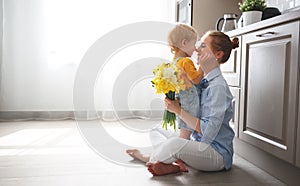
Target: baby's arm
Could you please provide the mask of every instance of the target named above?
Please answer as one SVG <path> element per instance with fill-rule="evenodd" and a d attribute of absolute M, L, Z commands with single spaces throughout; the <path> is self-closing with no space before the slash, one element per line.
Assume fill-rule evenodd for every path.
<path fill-rule="evenodd" d="M 202 68 L 200 68 L 197 70 L 192 60 L 188 58 L 182 58 L 177 64 L 179 68 L 185 72 L 189 81 L 191 81 L 194 85 L 198 85 L 201 81 L 204 76 L 204 72 L 203 72 Z"/>
<path fill-rule="evenodd" d="M 198 85 L 201 81 L 204 76 L 204 72 L 203 72 L 202 68 L 199 68 L 198 73 L 199 71 L 199 77 L 198 75 L 195 79 L 191 80 L 193 83 L 193 84 Z"/>

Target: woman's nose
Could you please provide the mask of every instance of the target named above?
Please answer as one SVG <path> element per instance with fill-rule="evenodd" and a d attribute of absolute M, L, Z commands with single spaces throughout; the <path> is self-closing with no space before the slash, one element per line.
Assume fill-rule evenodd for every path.
<path fill-rule="evenodd" d="M 201 46 L 197 47 L 196 47 L 195 51 L 199 53 L 201 52 Z"/>

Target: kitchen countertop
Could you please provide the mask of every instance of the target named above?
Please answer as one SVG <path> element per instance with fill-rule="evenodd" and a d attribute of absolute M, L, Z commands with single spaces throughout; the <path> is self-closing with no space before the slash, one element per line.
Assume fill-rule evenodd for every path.
<path fill-rule="evenodd" d="M 236 36 L 242 35 L 247 33 L 250 32 L 274 26 L 288 22 L 294 21 L 296 20 L 300 20 L 300 10 L 297 10 L 293 11 L 274 17 L 265 20 L 259 21 L 261 22 L 254 23 L 250 25 L 227 32 L 225 33 L 231 37 Z"/>

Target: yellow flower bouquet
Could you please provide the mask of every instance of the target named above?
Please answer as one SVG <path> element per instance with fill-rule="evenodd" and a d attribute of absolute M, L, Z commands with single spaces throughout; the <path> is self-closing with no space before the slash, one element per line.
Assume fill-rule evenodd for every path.
<path fill-rule="evenodd" d="M 180 90 L 185 90 L 186 87 L 185 84 L 182 71 L 173 63 L 164 63 L 163 61 L 163 63 L 157 66 L 153 71 L 154 75 L 154 79 L 150 82 L 152 82 L 152 86 L 156 89 L 156 93 L 159 94 L 165 94 L 168 99 L 174 100 L 175 98 L 175 93 L 179 93 Z M 176 115 L 166 110 L 164 111 L 163 120 L 163 126 L 161 126 L 167 130 L 168 125 L 169 123 L 171 127 L 172 125 L 176 131 Z"/>

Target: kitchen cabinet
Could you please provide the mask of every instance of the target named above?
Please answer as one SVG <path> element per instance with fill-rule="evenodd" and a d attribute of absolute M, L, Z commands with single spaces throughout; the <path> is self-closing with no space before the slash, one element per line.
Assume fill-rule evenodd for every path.
<path fill-rule="evenodd" d="M 240 54 L 240 84 L 237 86 L 229 81 L 225 71 L 224 75 L 232 88 L 240 88 L 239 100 L 240 100 L 238 116 L 238 135 L 234 139 L 234 145 L 235 153 L 259 167 L 288 185 L 299 185 L 300 167 L 300 60 L 300 50 L 299 46 L 300 40 L 299 34 L 300 28 L 300 11 L 298 10 L 255 23 L 232 31 L 226 32 L 230 37 L 241 37 L 240 42 L 241 47 Z"/>
<path fill-rule="evenodd" d="M 296 166 L 300 168 L 300 116 L 299 118 L 300 114 L 300 100 L 298 97 L 298 121 L 297 134 L 296 149 L 296 161 L 295 159 L 296 163 L 295 161 Z M 300 95 L 300 84 L 299 86 L 299 90 L 298 91 Z"/>
<path fill-rule="evenodd" d="M 239 114 L 240 92 L 240 88 L 236 87 L 231 87 L 230 85 L 230 90 L 233 96 L 232 104 L 233 108 L 233 116 L 229 123 L 232 128 L 234 131 L 235 132 L 235 136 L 238 137 L 239 132 L 238 128 Z"/>
<path fill-rule="evenodd" d="M 299 124 L 298 129 L 298 137 L 297 141 L 298 145 L 296 145 L 296 135 L 298 120 L 299 81 L 299 21 L 295 21 L 288 23 L 279 25 L 242 35 L 241 80 L 239 127 L 239 137 L 240 139 L 292 164 L 295 164 L 295 158 L 298 167 L 300 163 L 299 157 L 300 155 L 299 142 Z"/>
<path fill-rule="evenodd" d="M 239 46 L 239 47 L 233 50 L 230 56 L 230 57 L 226 63 L 220 65 L 220 68 L 224 77 L 228 84 L 230 88 L 230 90 L 233 96 L 232 104 L 233 108 L 233 113 L 234 111 L 233 117 L 230 122 L 230 126 L 234 129 L 235 133 L 235 136 L 238 136 L 238 132 L 239 112 L 239 106 L 240 100 L 239 102 L 240 96 L 240 72 L 241 50 L 241 46 Z M 240 41 L 241 37 L 237 37 L 239 38 Z"/>

